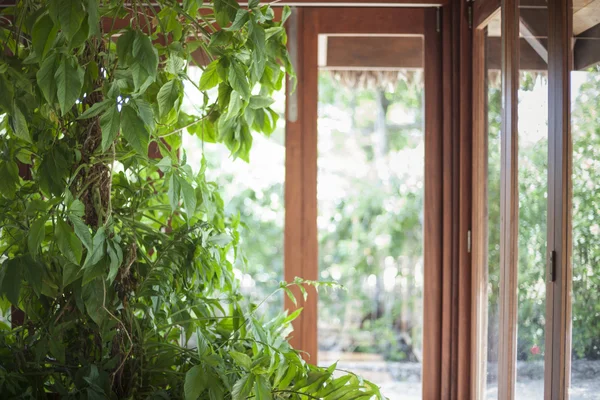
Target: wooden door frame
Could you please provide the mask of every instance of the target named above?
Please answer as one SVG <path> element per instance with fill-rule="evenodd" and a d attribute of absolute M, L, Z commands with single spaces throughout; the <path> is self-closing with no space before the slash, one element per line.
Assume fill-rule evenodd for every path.
<path fill-rule="evenodd" d="M 425 93 L 425 157 L 427 161 L 425 169 L 424 274 L 424 327 L 423 372 L 423 399 L 441 398 L 442 352 L 442 336 L 443 270 L 442 259 L 444 248 L 442 227 L 444 178 L 449 172 L 444 170 L 443 165 L 442 84 L 440 15 L 438 10 L 431 8 L 304 8 L 297 10 L 299 32 L 297 46 L 302 62 L 297 65 L 298 83 L 297 94 L 297 120 L 286 123 L 286 181 L 285 278 L 288 282 L 298 276 L 310 280 L 318 280 L 317 199 L 317 125 L 318 79 L 317 55 L 319 34 L 396 34 L 424 37 Z M 311 363 L 317 363 L 317 294 L 309 288 L 308 301 L 299 303 L 305 310 L 294 323 L 294 332 L 291 342 L 294 347 L 309 354 L 307 358 Z M 286 298 L 285 309 L 292 310 L 297 307 Z"/>
<path fill-rule="evenodd" d="M 571 214 L 572 205 L 571 196 L 572 146 L 570 130 L 570 75 L 573 65 L 572 42 L 572 2 L 568 0 L 548 0 L 550 27 L 548 41 L 549 119 L 548 117 L 549 138 L 548 153 L 548 200 L 546 292 L 546 327 L 545 370 L 545 399 L 555 400 L 568 398 L 568 393 L 571 350 L 570 332 L 571 324 L 572 237 Z"/>

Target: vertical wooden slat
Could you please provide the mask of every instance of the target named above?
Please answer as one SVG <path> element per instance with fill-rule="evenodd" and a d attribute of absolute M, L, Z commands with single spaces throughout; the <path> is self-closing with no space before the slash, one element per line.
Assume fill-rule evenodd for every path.
<path fill-rule="evenodd" d="M 442 222 L 444 217 L 442 211 L 443 199 L 441 195 L 443 188 L 443 161 L 441 115 L 442 109 L 440 55 L 441 57 L 440 36 L 437 30 L 437 15 L 435 10 L 429 10 L 426 15 L 425 28 L 424 78 L 425 84 L 425 156 L 426 161 L 425 166 L 424 209 L 424 301 L 423 340 L 422 381 L 423 399 L 439 399 L 442 395 L 442 343 L 441 339 L 443 330 L 442 309 L 442 296 L 446 293 L 443 289 L 443 241 Z"/>
<path fill-rule="evenodd" d="M 548 45 L 549 115 L 548 122 L 549 134 L 548 203 L 548 243 L 546 323 L 545 386 L 545 399 L 568 399 L 568 377 L 570 362 L 571 278 L 572 274 L 571 257 L 571 164 L 572 148 L 570 132 L 570 102 L 569 79 L 572 62 L 571 46 L 572 26 L 572 5 L 570 0 L 550 0 L 548 4 L 549 10 L 549 26 Z M 551 256 L 553 250 L 556 255 L 556 264 L 555 279 L 553 283 Z"/>
<path fill-rule="evenodd" d="M 518 124 L 517 118 L 519 77 L 519 17 L 518 0 L 504 0 L 502 8 L 502 81 L 503 104 L 502 112 L 501 155 L 501 226 L 500 251 L 500 325 L 498 381 L 499 399 L 506 400 L 514 399 L 516 372 L 517 320 L 518 286 L 517 287 L 518 271 Z"/>
<path fill-rule="evenodd" d="M 468 15 L 471 11 L 468 2 L 461 2 L 458 24 L 459 42 L 460 46 L 459 57 L 459 79 L 459 114 L 460 122 L 459 131 L 457 136 L 459 145 L 459 161 L 458 228 L 458 297 L 457 364 L 457 380 L 456 399 L 471 399 L 471 370 L 470 366 L 471 342 L 471 305 L 472 301 L 471 292 L 471 254 L 469 248 L 469 233 L 472 223 L 471 205 L 472 199 L 472 92 L 471 84 L 473 77 L 473 63 L 472 33 L 469 24 Z"/>
<path fill-rule="evenodd" d="M 302 179 L 303 215 L 302 225 L 303 259 L 303 278 L 311 280 L 318 280 L 318 268 L 317 195 L 317 162 L 318 154 L 317 143 L 318 129 L 317 125 L 318 111 L 318 38 L 319 15 L 317 9 L 306 9 L 303 24 L 303 80 L 300 84 L 304 84 L 303 103 L 303 129 L 302 133 L 303 173 Z M 303 348 L 310 356 L 311 363 L 317 363 L 318 343 L 318 332 L 317 328 L 318 316 L 318 298 L 315 288 L 307 288 L 309 295 L 304 305 Z"/>
<path fill-rule="evenodd" d="M 303 260 L 302 241 L 302 169 L 302 125 L 303 121 L 301 117 L 303 109 L 302 99 L 304 91 L 303 86 L 303 66 L 300 61 L 294 67 L 299 84 L 295 94 L 297 100 L 295 106 L 296 119 L 290 121 L 290 105 L 286 104 L 286 147 L 285 190 L 285 221 L 284 244 L 284 279 L 288 282 L 293 281 L 295 277 L 301 277 Z M 294 331 L 290 339 L 291 346 L 298 349 L 304 349 L 303 338 L 304 312 L 293 323 Z M 290 17 L 298 29 L 302 33 L 303 9 L 295 9 Z M 299 54 L 303 53 L 303 35 L 299 34 L 289 38 L 296 41 L 295 45 Z M 284 307 L 291 312 L 296 309 L 294 303 L 286 295 Z M 286 101 L 290 100 L 290 93 L 292 89 L 292 83 L 289 79 L 286 86 L 287 93 Z M 301 298 L 299 291 L 293 288 L 296 297 Z"/>
<path fill-rule="evenodd" d="M 486 383 L 487 365 L 488 297 L 487 289 L 488 279 L 488 143 L 487 120 L 487 82 L 486 57 L 486 29 L 474 29 L 473 52 L 473 171 L 472 248 L 472 293 L 471 316 L 472 320 L 471 367 L 471 399 L 480 400 L 484 399 Z"/>

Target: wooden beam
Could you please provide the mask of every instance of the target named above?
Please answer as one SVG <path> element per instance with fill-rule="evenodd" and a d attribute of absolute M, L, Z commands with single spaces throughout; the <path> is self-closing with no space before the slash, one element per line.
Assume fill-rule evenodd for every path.
<path fill-rule="evenodd" d="M 353 67 L 367 67 L 373 69 L 382 68 L 406 68 L 410 69 L 423 68 L 423 37 L 361 37 L 339 36 L 329 36 L 327 42 L 327 54 L 325 67 L 342 67 L 346 69 Z"/>
<path fill-rule="evenodd" d="M 600 8 L 600 0 L 573 0 L 573 19 L 572 17 L 573 34 L 577 36 L 595 26 L 600 24 L 600 14 L 598 11 Z"/>
<path fill-rule="evenodd" d="M 533 49 L 524 37 L 519 40 L 520 45 L 519 52 L 520 50 L 519 68 L 522 70 L 543 71 L 547 71 L 547 64 Z M 488 37 L 487 40 L 488 49 L 487 66 L 488 70 L 500 70 L 501 66 L 501 38 L 497 37 Z"/>
<path fill-rule="evenodd" d="M 574 53 L 574 70 L 583 70 L 600 62 L 600 25 L 597 25 L 578 35 L 576 39 L 573 51 Z"/>
<path fill-rule="evenodd" d="M 520 36 L 524 38 L 535 52 L 539 55 L 542 60 L 547 64 L 548 60 L 547 39 L 548 31 L 548 13 L 546 8 L 540 8 L 536 9 L 520 9 Z"/>

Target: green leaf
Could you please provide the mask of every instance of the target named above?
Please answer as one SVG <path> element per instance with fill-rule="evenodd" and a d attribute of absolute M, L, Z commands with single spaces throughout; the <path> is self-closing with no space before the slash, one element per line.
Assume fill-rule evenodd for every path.
<path fill-rule="evenodd" d="M 112 144 L 116 140 L 119 130 L 121 123 L 121 115 L 118 110 L 117 105 L 113 102 L 111 102 L 108 109 L 102 115 L 99 120 L 100 125 L 102 133 L 102 151 L 106 151 Z"/>
<path fill-rule="evenodd" d="M 36 79 L 38 84 L 48 103 L 51 104 L 55 103 L 56 99 L 57 86 L 55 77 L 58 66 L 58 58 L 56 54 L 52 54 L 45 58 L 36 74 Z"/>
<path fill-rule="evenodd" d="M 244 99 L 248 99 L 250 96 L 250 88 L 246 77 L 246 73 L 243 66 L 240 62 L 236 60 L 232 60 L 229 70 L 228 76 L 228 80 L 230 85 L 233 89 L 241 94 Z"/>
<path fill-rule="evenodd" d="M 221 79 L 217 71 L 218 60 L 215 60 L 208 65 L 204 70 L 202 74 L 200 79 L 199 86 L 200 90 L 205 91 L 210 89 L 214 87 L 220 83 Z"/>
<path fill-rule="evenodd" d="M 283 7 L 281 22 L 282 24 L 285 23 L 291 14 L 291 8 L 287 5 Z"/>
<path fill-rule="evenodd" d="M 229 21 L 234 19 L 236 15 L 238 9 L 240 8 L 238 2 L 235 0 L 213 0 L 214 8 L 216 16 L 217 22 L 221 27 L 225 27 Z"/>
<path fill-rule="evenodd" d="M 16 259 L 9 259 L 4 262 L 0 271 L 0 296 L 4 295 L 11 304 L 17 307 L 20 293 L 22 272 L 23 268 L 19 258 Z"/>
<path fill-rule="evenodd" d="M 212 244 L 221 247 L 227 246 L 228 244 L 232 242 L 232 239 L 230 235 L 223 233 L 222 234 L 218 234 L 210 237 L 208 241 Z"/>
<path fill-rule="evenodd" d="M 250 99 L 249 104 L 248 106 L 253 109 L 263 108 L 267 108 L 275 102 L 271 97 L 258 95 L 253 95 Z"/>
<path fill-rule="evenodd" d="M 149 36 L 140 31 L 136 31 L 136 35 L 133 43 L 132 54 L 136 62 L 152 77 L 156 76 L 158 64 L 158 53 Z"/>
<path fill-rule="evenodd" d="M 240 378 L 234 385 L 232 391 L 232 400 L 244 400 L 248 397 L 252 390 L 254 383 L 254 375 L 248 374 Z"/>
<path fill-rule="evenodd" d="M 95 103 L 78 117 L 78 120 L 88 119 L 96 116 L 105 111 L 110 105 L 114 104 L 114 102 L 108 99 L 104 100 L 105 101 Z"/>
<path fill-rule="evenodd" d="M 99 5 L 99 0 L 86 0 L 86 9 L 88 16 L 89 36 L 100 36 L 100 28 Z"/>
<path fill-rule="evenodd" d="M 51 151 L 44 154 L 42 161 L 37 170 L 39 176 L 41 189 L 48 195 L 60 196 L 63 192 L 65 188 L 65 178 L 68 173 L 69 163 L 69 157 L 60 146 L 54 146 Z"/>
<path fill-rule="evenodd" d="M 19 107 L 15 104 L 13 108 L 12 128 L 14 132 L 17 137 L 28 142 L 31 142 L 31 138 L 26 118 Z"/>
<path fill-rule="evenodd" d="M 256 379 L 255 386 L 255 396 L 256 400 L 271 400 L 272 398 L 271 388 L 270 384 L 265 377 L 261 375 Z"/>
<path fill-rule="evenodd" d="M 68 218 L 73 225 L 75 233 L 82 243 L 86 248 L 88 252 L 92 251 L 92 236 L 89 228 L 79 216 L 73 214 L 69 214 Z"/>
<path fill-rule="evenodd" d="M 107 280 L 109 284 L 113 284 L 112 283 L 118 272 L 118 270 L 123 261 L 123 253 L 120 245 L 114 241 L 107 242 L 107 247 L 110 260 L 109 274 Z"/>
<path fill-rule="evenodd" d="M 249 39 L 251 42 L 254 50 L 252 53 L 252 62 L 250 70 L 252 82 L 259 82 L 265 70 L 266 60 L 266 50 L 265 48 L 266 44 L 265 31 L 260 25 L 251 19 L 250 24 Z"/>
<path fill-rule="evenodd" d="M 168 114 L 172 110 L 178 108 L 179 99 L 183 89 L 179 80 L 174 79 L 167 82 L 162 86 L 157 95 L 157 99 L 159 110 L 159 114 L 161 118 Z"/>
<path fill-rule="evenodd" d="M 240 96 L 237 92 L 233 91 L 232 92 L 230 96 L 230 99 L 226 116 L 227 119 L 232 119 L 236 117 L 240 112 L 241 111 L 243 106 L 243 102 L 240 97 Z"/>
<path fill-rule="evenodd" d="M 85 72 L 77 62 L 74 57 L 63 57 L 60 62 L 56 71 L 55 76 L 57 88 L 57 96 L 60 108 L 63 115 L 67 113 L 75 103 L 79 96 L 83 85 Z"/>
<path fill-rule="evenodd" d="M 148 153 L 149 134 L 143 121 L 133 108 L 128 105 L 124 105 L 121 112 L 121 132 L 124 138 L 127 140 L 134 150 L 144 157 L 147 157 Z"/>
<path fill-rule="evenodd" d="M 201 365 L 196 365 L 189 370 L 186 374 L 185 379 L 184 386 L 185 400 L 195 400 L 199 398 L 199 397 L 206 388 L 206 384 Z"/>
<path fill-rule="evenodd" d="M 173 213 L 179 206 L 179 200 L 180 192 L 181 188 L 180 187 L 179 180 L 175 174 L 171 174 L 169 181 L 168 196 L 172 211 Z"/>
<path fill-rule="evenodd" d="M 96 277 L 83 288 L 82 296 L 85 304 L 85 308 L 88 314 L 96 324 L 101 325 L 106 315 L 106 313 L 103 308 L 105 301 L 105 288 L 103 280 L 101 277 Z"/>
<path fill-rule="evenodd" d="M 47 216 L 42 215 L 41 217 L 31 224 L 31 225 L 28 237 L 28 249 L 34 257 L 38 254 L 39 249 L 45 237 L 45 225 L 47 220 Z"/>
<path fill-rule="evenodd" d="M 63 266 L 63 287 L 65 287 L 76 280 L 78 277 L 80 270 L 81 272 L 81 268 L 79 265 L 69 262 Z"/>
<path fill-rule="evenodd" d="M 243 353 L 238 352 L 232 349 L 229 353 L 230 355 L 237 364 L 241 366 L 247 370 L 251 370 L 250 369 L 252 365 L 252 361 L 248 355 Z"/>
<path fill-rule="evenodd" d="M 121 34 L 117 40 L 117 55 L 119 63 L 124 66 L 127 66 L 133 58 L 133 44 L 136 37 L 135 31 L 131 30 L 127 30 Z"/>
<path fill-rule="evenodd" d="M 86 259 L 83 266 L 84 269 L 96 265 L 103 257 L 105 253 L 105 244 L 106 238 L 105 229 L 102 225 L 96 232 L 93 238 L 92 243 L 91 249 L 92 250 L 88 251 Z"/>
<path fill-rule="evenodd" d="M 33 290 L 39 297 L 42 292 L 43 281 L 44 273 L 44 266 L 40 262 L 33 260 L 31 257 L 27 256 L 23 260 L 23 279 Z"/>
<path fill-rule="evenodd" d="M 79 29 L 85 17 L 85 12 L 82 6 L 82 1 L 64 0 L 54 0 L 50 2 L 50 12 L 52 17 L 59 22 L 62 30 L 69 42 Z"/>
<path fill-rule="evenodd" d="M 44 14 L 35 23 L 32 30 L 32 45 L 36 54 L 37 54 L 40 60 L 43 60 L 46 55 L 51 48 L 58 33 L 58 27 L 48 15 Z"/>
<path fill-rule="evenodd" d="M 19 182 L 19 173 L 18 168 L 16 163 L 8 161 L 0 161 L 0 193 L 5 197 L 9 199 L 13 199 L 15 195 Z"/>
<path fill-rule="evenodd" d="M 196 198 L 195 191 L 191 184 L 184 178 L 178 178 L 179 182 L 183 199 L 183 202 L 186 209 L 187 219 L 188 217 L 188 222 L 191 220 L 195 213 L 196 207 Z"/>
<path fill-rule="evenodd" d="M 81 241 L 77 238 L 72 229 L 65 221 L 59 219 L 57 222 L 55 235 L 57 244 L 62 255 L 71 262 L 79 265 L 81 261 L 83 249 Z"/>
<path fill-rule="evenodd" d="M 225 30 L 236 31 L 241 29 L 248 22 L 249 18 L 249 12 L 246 10 L 241 8 L 237 10 L 236 15 L 234 21 L 231 26 L 227 27 L 229 28 L 224 28 Z"/>

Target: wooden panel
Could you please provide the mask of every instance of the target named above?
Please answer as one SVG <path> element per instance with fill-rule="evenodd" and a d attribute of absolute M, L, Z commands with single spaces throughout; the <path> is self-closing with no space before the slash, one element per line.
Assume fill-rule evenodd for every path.
<path fill-rule="evenodd" d="M 286 102 L 286 138 L 285 199 L 284 263 L 284 280 L 290 282 L 302 275 L 303 256 L 302 245 L 302 222 L 303 218 L 302 207 L 302 195 L 303 191 L 302 184 L 303 159 L 302 146 L 302 118 L 296 118 L 295 122 L 289 119 L 291 83 L 288 79 Z M 298 349 L 305 349 L 303 327 L 305 319 L 304 313 L 293 322 L 294 331 L 290 339 L 291 346 Z M 294 95 L 297 99 L 296 107 L 298 115 L 301 116 L 303 111 L 302 97 L 305 91 L 298 89 Z M 304 10 L 294 10 L 290 18 L 295 20 L 296 26 L 302 27 Z M 298 81 L 303 81 L 304 72 L 302 63 L 298 63 L 294 65 Z M 303 35 L 297 35 L 295 44 L 299 52 L 303 52 Z M 297 308 L 286 295 L 285 300 L 285 309 L 291 312 Z M 301 300 L 300 291 L 293 287 L 294 294 Z M 291 35 L 288 45 L 295 39 Z M 292 21 L 288 25 L 288 30 Z"/>
<path fill-rule="evenodd" d="M 600 13 L 597 12 L 600 8 L 600 0 L 573 0 L 572 28 L 574 36 L 576 36 L 597 25 L 600 24 Z"/>
<path fill-rule="evenodd" d="M 552 266 L 550 261 L 547 266 L 546 306 L 545 398 L 554 400 L 568 398 L 567 376 L 570 360 L 569 330 L 570 322 L 570 281 L 571 277 L 570 252 L 571 223 L 570 219 L 571 201 L 570 194 L 571 158 L 572 150 L 570 134 L 570 102 L 569 79 L 572 62 L 570 51 L 572 33 L 569 2 L 561 0 L 549 0 L 550 24 L 553 28 L 549 36 L 549 138 L 548 226 L 548 261 L 553 250 L 556 254 L 555 281 L 552 281 Z"/>
<path fill-rule="evenodd" d="M 345 36 L 341 37 L 331 36 L 327 38 L 327 67 L 363 67 L 376 68 L 380 67 L 391 68 L 423 68 L 423 38 L 419 37 L 355 37 Z"/>
<path fill-rule="evenodd" d="M 302 54 L 303 62 L 303 80 L 299 84 L 304 86 L 303 103 L 303 112 L 301 116 L 303 121 L 302 142 L 303 163 L 302 168 L 302 195 L 303 201 L 302 208 L 303 212 L 302 229 L 303 256 L 302 277 L 311 280 L 318 280 L 318 243 L 317 220 L 317 141 L 318 131 L 317 127 L 318 109 L 318 37 L 317 33 L 320 28 L 316 14 L 321 12 L 315 9 L 306 9 L 303 25 L 303 50 Z M 302 333 L 304 337 L 302 350 L 306 351 L 310 356 L 311 363 L 318 363 L 318 347 L 317 325 L 318 317 L 318 297 L 314 288 L 308 288 L 309 296 L 304 305 L 304 324 Z"/>
<path fill-rule="evenodd" d="M 439 34 L 436 30 L 436 12 L 429 12 L 426 19 L 424 80 L 425 84 L 425 159 L 424 216 L 424 306 L 423 332 L 422 387 L 424 399 L 439 399 L 442 392 L 441 380 L 442 366 L 442 297 L 443 293 L 442 260 L 442 251 L 443 247 L 441 223 L 443 219 L 442 208 L 443 173 L 442 164 L 443 159 L 441 114 L 443 105 L 439 90 L 441 86 L 440 58 L 441 54 L 440 39 Z"/>
<path fill-rule="evenodd" d="M 456 67 L 456 35 L 454 27 L 458 11 L 456 8 L 457 2 L 443 9 L 442 18 L 442 60 L 443 68 L 442 83 L 443 97 L 447 100 L 443 102 L 442 155 L 442 202 L 442 257 L 441 261 L 442 275 L 442 305 L 441 370 L 441 392 L 438 397 L 443 400 L 456 398 L 454 390 L 456 377 L 456 292 L 455 288 L 456 270 L 453 256 L 455 252 L 453 224 L 453 215 L 455 215 L 455 197 L 453 188 L 457 185 L 454 180 L 455 174 L 455 167 L 454 158 L 457 152 L 453 146 L 458 119 L 457 105 L 458 101 L 456 77 L 458 73 Z"/>
<path fill-rule="evenodd" d="M 583 70 L 600 62 L 600 25 L 597 25 L 592 28 L 578 35 L 576 39 L 573 51 L 574 70 Z"/>
<path fill-rule="evenodd" d="M 473 17 L 473 26 L 477 29 L 482 29 L 488 24 L 489 20 L 493 18 L 500 10 L 501 0 L 482 0 L 474 2 Z"/>
<path fill-rule="evenodd" d="M 283 0 L 272 4 L 275 6 L 281 6 L 286 5 L 308 7 L 321 7 L 325 6 L 332 7 L 430 7 L 441 6 L 449 4 L 450 0 L 377 0 L 373 1 L 365 0 Z"/>
<path fill-rule="evenodd" d="M 547 67 L 546 63 L 524 38 L 519 39 L 520 63 L 519 65 L 521 70 L 547 71 Z M 488 68 L 494 70 L 500 70 L 502 62 L 501 57 L 501 53 L 502 41 L 500 37 L 489 37 L 488 40 L 489 51 L 488 64 Z"/>
<path fill-rule="evenodd" d="M 344 9 L 342 13 L 339 8 L 320 8 L 312 14 L 317 21 L 314 22 L 318 27 L 319 34 L 390 34 L 422 35 L 424 32 L 424 14 L 425 10 L 421 8 L 352 8 Z"/>
<path fill-rule="evenodd" d="M 476 400 L 484 400 L 487 372 L 488 293 L 488 146 L 487 117 L 487 79 L 486 56 L 486 34 L 484 29 L 475 29 L 473 45 L 473 190 L 472 245 L 472 305 L 471 309 L 472 327 L 471 335 L 472 339 L 471 370 L 472 377 L 471 392 L 472 398 Z"/>
<path fill-rule="evenodd" d="M 515 394 L 517 333 L 518 273 L 518 146 L 518 123 L 517 118 L 519 78 L 519 46 L 515 46 L 519 38 L 519 15 L 518 0 L 505 0 L 502 9 L 502 85 L 503 97 L 501 151 L 501 226 L 500 249 L 500 325 L 498 386 L 499 399 L 512 400 Z"/>
<path fill-rule="evenodd" d="M 458 27 L 458 38 L 460 45 L 460 51 L 458 55 L 459 71 L 459 112 L 460 122 L 457 136 L 459 149 L 459 171 L 458 180 L 459 184 L 458 205 L 458 266 L 458 289 L 457 370 L 457 382 L 456 399 L 468 399 L 472 398 L 471 389 L 471 370 L 470 365 L 471 343 L 471 287 L 471 255 L 469 250 L 468 235 L 472 227 L 471 219 L 472 183 L 472 92 L 471 84 L 473 78 L 472 59 L 472 32 L 468 22 L 464 17 L 467 6 L 463 3 L 455 23 Z"/>

